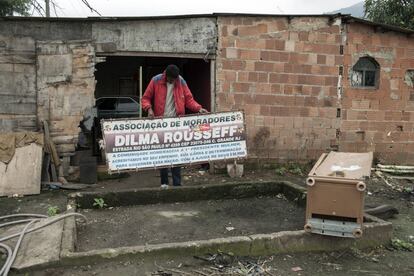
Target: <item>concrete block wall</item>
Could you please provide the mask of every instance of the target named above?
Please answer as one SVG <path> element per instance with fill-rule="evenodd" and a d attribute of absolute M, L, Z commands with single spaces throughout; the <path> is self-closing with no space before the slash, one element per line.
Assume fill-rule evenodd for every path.
<path fill-rule="evenodd" d="M 318 158 L 321 153 L 338 147 L 338 130 L 341 124 L 337 116 L 339 105 L 337 94 L 338 90 L 338 68 L 343 62 L 343 57 L 340 53 L 342 38 L 340 31 L 340 20 L 331 20 L 327 17 L 218 17 L 218 48 L 216 78 L 216 110 L 244 109 L 246 117 L 249 149 L 250 157 L 276 159 L 280 161 L 291 160 L 301 161 Z"/>
<path fill-rule="evenodd" d="M 414 96 L 413 79 L 409 71 L 414 69 L 414 38 L 402 33 L 386 31 L 370 26 L 357 23 L 346 24 L 345 34 L 344 63 L 344 76 L 342 84 L 343 90 L 341 101 L 342 109 L 339 149 L 343 151 L 361 152 L 366 151 L 374 151 L 379 161 L 385 163 L 414 164 Z M 352 66 L 363 56 L 369 56 L 374 58 L 380 66 L 379 88 L 375 89 L 367 88 L 363 89 L 351 87 L 350 76 Z"/>

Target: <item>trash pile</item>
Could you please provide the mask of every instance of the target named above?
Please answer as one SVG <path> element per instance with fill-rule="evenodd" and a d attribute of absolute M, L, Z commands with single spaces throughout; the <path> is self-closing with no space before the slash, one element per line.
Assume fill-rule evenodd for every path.
<path fill-rule="evenodd" d="M 375 172 L 375 176 L 383 180 L 383 181 L 387 186 L 396 191 L 414 195 L 414 166 L 408 166 L 386 165 L 379 164 L 373 169 Z"/>
<path fill-rule="evenodd" d="M 271 275 L 275 275 L 271 273 L 274 269 L 269 264 L 273 261 L 273 256 L 267 259 L 263 260 L 260 259 L 256 260 L 246 257 L 238 257 L 228 253 L 220 252 L 216 254 L 210 254 L 203 256 L 194 256 L 194 258 L 202 261 L 205 265 L 201 268 L 197 270 L 193 270 L 190 272 L 183 271 L 179 269 L 174 269 L 164 268 L 158 265 L 156 266 L 160 269 L 152 273 L 152 275 L 161 276 L 186 275 L 201 275 L 205 276 L 218 275 L 239 275 L 248 276 Z"/>

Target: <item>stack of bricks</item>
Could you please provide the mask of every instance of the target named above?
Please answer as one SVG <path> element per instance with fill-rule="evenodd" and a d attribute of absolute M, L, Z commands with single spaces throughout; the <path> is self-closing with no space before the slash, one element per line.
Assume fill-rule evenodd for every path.
<path fill-rule="evenodd" d="M 338 68 L 343 62 L 343 57 L 340 53 L 340 46 L 342 42 L 340 19 L 331 21 L 328 16 L 314 17 L 228 17 L 218 17 L 219 34 L 217 62 L 216 105 L 218 111 L 244 109 L 246 117 L 250 156 L 281 161 L 291 160 L 302 161 L 316 158 L 324 151 L 337 148 L 340 123 L 338 116 Z"/>
<path fill-rule="evenodd" d="M 341 125 L 340 144 L 340 150 L 361 152 L 368 151 L 373 151 L 380 162 L 401 164 L 414 162 L 414 96 L 413 80 L 409 70 L 414 68 L 414 37 L 405 34 L 394 32 L 385 32 L 375 27 L 356 23 L 352 23 L 347 26 L 347 36 L 344 58 L 344 72 Z M 369 56 L 375 59 L 380 67 L 378 88 L 356 88 L 351 86 L 350 75 L 353 66 L 362 56 Z"/>

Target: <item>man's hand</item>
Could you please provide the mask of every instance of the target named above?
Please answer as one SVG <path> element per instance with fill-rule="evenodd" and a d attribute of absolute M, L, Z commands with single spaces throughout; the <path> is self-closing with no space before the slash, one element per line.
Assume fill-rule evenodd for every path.
<path fill-rule="evenodd" d="M 204 114 L 209 113 L 206 109 L 202 108 L 199 110 L 199 113 Z"/>
<path fill-rule="evenodd" d="M 154 113 L 152 109 L 153 108 L 149 108 L 147 111 L 148 115 L 148 117 L 152 119 L 153 117 L 154 119 Z"/>

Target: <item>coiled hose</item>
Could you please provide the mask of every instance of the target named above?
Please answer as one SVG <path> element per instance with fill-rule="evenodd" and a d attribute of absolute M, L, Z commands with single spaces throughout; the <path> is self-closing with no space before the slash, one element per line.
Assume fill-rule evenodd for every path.
<path fill-rule="evenodd" d="M 68 217 L 73 216 L 77 216 L 82 217 L 86 222 L 86 218 L 84 215 L 77 213 L 69 213 L 57 217 L 42 225 L 30 228 L 32 224 L 40 221 L 41 219 L 48 218 L 47 216 L 38 214 L 16 214 L 4 216 L 0 217 L 0 221 L 6 219 L 10 219 L 22 217 L 30 217 L 30 219 L 25 219 L 8 222 L 0 224 L 0 228 L 7 226 L 28 222 L 25 226 L 22 231 L 10 235 L 5 237 L 0 237 L 0 246 L 5 252 L 7 256 L 5 262 L 0 270 L 0 276 L 7 276 L 15 260 L 20 246 L 25 234 L 35 231 L 57 222 Z M 16 237 L 19 237 L 15 247 L 13 250 L 8 245 L 1 243 L 2 242 L 9 240 Z"/>

